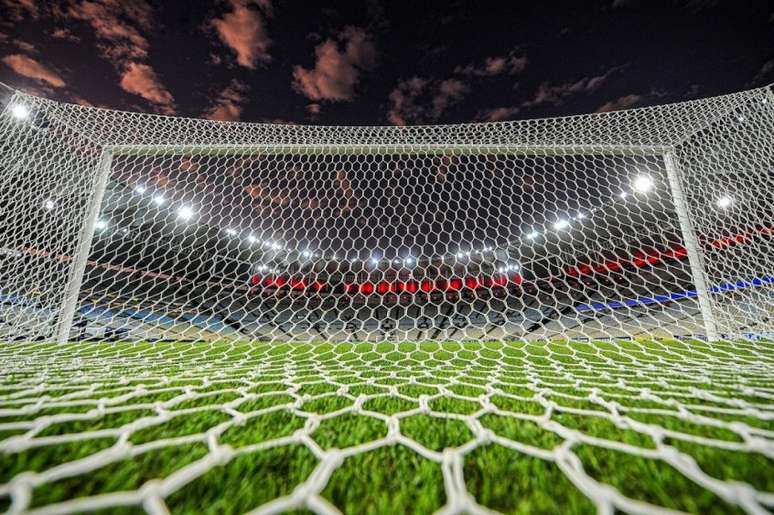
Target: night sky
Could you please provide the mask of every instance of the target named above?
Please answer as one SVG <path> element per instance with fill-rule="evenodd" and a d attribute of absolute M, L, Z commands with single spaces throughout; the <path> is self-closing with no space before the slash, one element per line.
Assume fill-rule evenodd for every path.
<path fill-rule="evenodd" d="M 678 0 L 668 2 L 621 0 L 567 2 L 332 2 L 329 8 L 314 2 L 258 0 L 146 2 L 142 0 L 0 0 L 0 82 L 57 100 L 121 109 L 228 120 L 344 125 L 424 124 L 534 118 L 652 105 L 721 94 L 774 82 L 774 2 Z"/>

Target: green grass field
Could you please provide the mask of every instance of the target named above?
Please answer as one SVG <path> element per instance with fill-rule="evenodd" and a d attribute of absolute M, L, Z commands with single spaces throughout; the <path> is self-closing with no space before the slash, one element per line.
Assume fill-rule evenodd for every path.
<path fill-rule="evenodd" d="M 741 341 L 718 343 L 642 340 L 613 342 L 332 344 L 203 343 L 79 343 L 75 344 L 7 343 L 0 348 L 0 509 L 13 512 L 198 513 L 284 512 L 414 513 L 495 511 L 521 513 L 643 512 L 657 507 L 696 513 L 763 512 L 774 505 L 774 343 Z"/>

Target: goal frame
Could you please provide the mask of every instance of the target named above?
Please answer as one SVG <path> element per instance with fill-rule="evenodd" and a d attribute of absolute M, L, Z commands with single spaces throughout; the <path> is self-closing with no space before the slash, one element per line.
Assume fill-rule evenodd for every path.
<path fill-rule="evenodd" d="M 623 156 L 648 156 L 662 158 L 672 200 L 679 223 L 681 238 L 686 249 L 692 281 L 696 292 L 706 338 L 710 343 L 720 339 L 709 290 L 703 252 L 699 246 L 682 186 L 679 166 L 674 147 L 661 145 L 614 145 L 572 144 L 550 145 L 478 144 L 413 144 L 391 145 L 365 144 L 293 144 L 205 145 L 200 144 L 164 145 L 132 144 L 103 146 L 96 168 L 91 194 L 89 198 L 67 281 L 61 309 L 55 330 L 58 343 L 67 343 L 79 303 L 79 296 L 105 191 L 112 171 L 114 156 L 231 155 L 275 155 L 279 154 L 316 155 L 383 155 L 406 154 L 456 156 L 465 155 L 567 156 L 572 155 Z"/>

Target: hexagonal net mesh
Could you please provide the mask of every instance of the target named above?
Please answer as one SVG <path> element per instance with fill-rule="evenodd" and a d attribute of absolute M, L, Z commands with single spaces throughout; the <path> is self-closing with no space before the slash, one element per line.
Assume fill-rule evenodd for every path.
<path fill-rule="evenodd" d="M 397 341 L 489 339 L 610 338 L 644 335 L 679 336 L 759 335 L 771 330 L 772 213 L 771 206 L 774 107 L 768 87 L 714 98 L 636 110 L 547 120 L 423 127 L 324 127 L 216 122 L 146 115 L 62 104 L 16 93 L 0 119 L 3 176 L 2 207 L 3 334 L 10 338 L 216 339 L 222 337 L 267 341 Z"/>
<path fill-rule="evenodd" d="M 774 505 L 774 355 L 770 339 L 774 312 L 771 189 L 774 184 L 774 96 L 766 87 L 726 96 L 637 110 L 548 120 L 424 127 L 312 127 L 189 120 L 73 106 L 15 93 L 0 115 L 0 338 L 10 340 L 0 350 L 0 506 L 14 512 L 63 513 L 143 507 L 148 513 L 312 510 L 317 513 L 526 511 L 556 513 L 685 511 L 762 513 Z"/>

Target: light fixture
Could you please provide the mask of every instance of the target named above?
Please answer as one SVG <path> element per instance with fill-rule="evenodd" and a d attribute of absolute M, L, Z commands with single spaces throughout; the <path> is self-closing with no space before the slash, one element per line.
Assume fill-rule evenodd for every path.
<path fill-rule="evenodd" d="M 107 228 L 109 223 L 105 220 L 100 219 L 95 222 L 95 229 L 99 230 L 103 230 Z"/>
<path fill-rule="evenodd" d="M 582 212 L 578 212 L 576 219 L 580 219 L 579 220 L 586 218 L 586 217 L 585 213 Z"/>
<path fill-rule="evenodd" d="M 231 228 L 228 228 L 224 231 L 230 236 L 234 236 L 238 233 L 237 232 L 235 229 Z"/>
<path fill-rule="evenodd" d="M 559 219 L 561 220 L 556 221 L 553 226 L 555 230 L 561 230 L 567 228 L 570 224 L 568 220 L 564 219 Z"/>
<path fill-rule="evenodd" d="M 165 204 L 166 200 L 164 196 L 160 194 L 154 196 L 152 200 L 154 204 L 160 206 L 164 204 Z"/>
<path fill-rule="evenodd" d="M 537 238 L 540 234 L 537 230 L 532 230 L 527 236 L 528 239 L 533 240 Z"/>
<path fill-rule="evenodd" d="M 45 200 L 43 205 L 45 209 L 50 210 L 54 209 L 56 205 L 53 200 L 49 199 L 48 199 L 46 200 Z"/>
<path fill-rule="evenodd" d="M 187 206 L 181 206 L 177 211 L 177 217 L 184 221 L 188 221 L 193 218 L 195 213 L 191 207 Z"/>
<path fill-rule="evenodd" d="M 647 175 L 640 175 L 635 178 L 633 185 L 634 190 L 640 193 L 646 193 L 652 189 L 654 185 L 653 179 Z"/>
<path fill-rule="evenodd" d="M 719 198 L 716 202 L 717 207 L 721 209 L 726 209 L 730 207 L 733 202 L 733 199 L 729 196 L 726 195 Z"/>
<path fill-rule="evenodd" d="M 379 263 L 379 259 L 375 258 L 371 258 L 370 263 L 371 261 L 371 264 L 375 265 Z"/>
<path fill-rule="evenodd" d="M 281 246 L 280 244 L 275 242 L 276 243 L 272 243 L 271 248 L 275 250 L 278 250 L 282 248 L 282 244 Z"/>
<path fill-rule="evenodd" d="M 23 120 L 28 118 L 30 113 L 27 107 L 21 104 L 15 104 L 11 109 L 11 113 L 16 119 Z"/>
<path fill-rule="evenodd" d="M 251 234 L 247 236 L 247 241 L 252 244 L 257 242 L 257 238 L 253 235 Z"/>
<path fill-rule="evenodd" d="M 621 199 L 626 199 L 628 196 L 628 192 L 623 191 L 623 192 L 620 193 L 619 196 Z"/>
<path fill-rule="evenodd" d="M 311 256 L 311 253 L 308 251 L 303 251 L 302 254 L 302 256 L 307 258 Z"/>
<path fill-rule="evenodd" d="M 137 185 L 134 187 L 134 191 L 139 194 L 144 194 L 147 190 L 145 186 L 141 185 Z"/>

